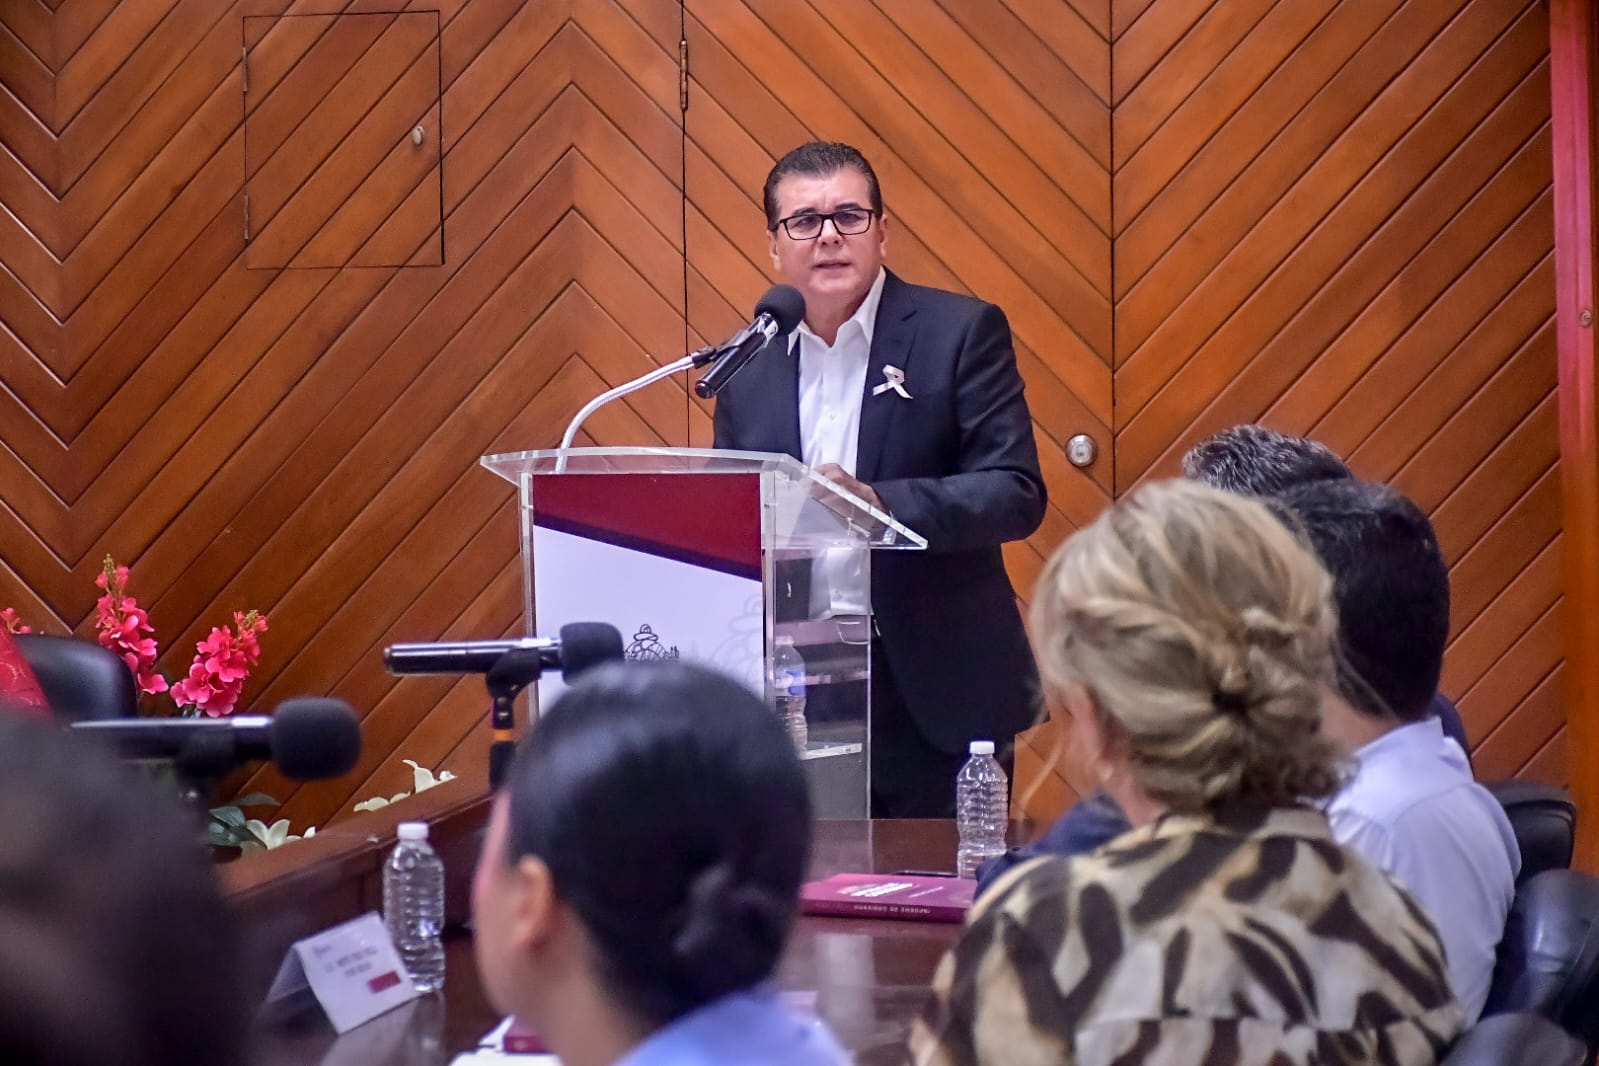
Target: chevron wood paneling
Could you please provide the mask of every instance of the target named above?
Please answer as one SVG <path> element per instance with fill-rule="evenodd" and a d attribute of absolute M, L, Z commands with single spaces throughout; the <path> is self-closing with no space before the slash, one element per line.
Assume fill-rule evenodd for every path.
<path fill-rule="evenodd" d="M 196 639 L 235 608 L 261 607 L 272 620 L 249 699 L 268 705 L 303 692 L 344 696 L 361 711 L 367 750 L 355 775 L 299 789 L 265 771 L 249 783 L 279 796 L 295 828 L 324 823 L 359 798 L 410 788 L 402 757 L 481 778 L 486 763 L 481 682 L 388 678 L 378 653 L 391 640 L 508 634 L 521 626 L 516 527 L 509 488 L 475 464 L 489 450 L 548 446 L 587 397 L 684 350 L 682 135 L 676 88 L 681 10 L 657 0 L 454 0 L 428 5 L 329 0 L 244 0 L 219 6 L 184 0 L 68 0 L 53 10 L 31 1 L 0 6 L 0 322 L 0 546 L 0 596 L 42 627 L 88 631 L 99 559 L 108 552 L 134 567 L 134 584 L 178 670 Z M 688 409 L 684 386 L 661 385 L 595 417 L 585 439 L 610 443 L 684 443 Z M 281 262 L 437 263 L 360 269 L 250 269 L 242 202 L 247 176 L 276 182 L 252 197 L 258 232 Z M 442 166 L 415 168 L 409 130 L 420 121 Z M 248 123 L 240 45 L 253 46 Z M 276 48 L 269 29 L 294 23 L 299 37 Z"/>
<path fill-rule="evenodd" d="M 0 596 L 43 628 L 87 630 L 102 555 L 128 562 L 174 666 L 231 609 L 259 606 L 273 619 L 251 700 L 331 692 L 362 712 L 368 752 L 350 779 L 297 789 L 265 772 L 246 784 L 279 794 L 296 829 L 410 784 L 401 757 L 482 777 L 486 742 L 478 683 L 387 677 L 377 655 L 388 641 L 512 633 L 522 624 L 510 490 L 475 465 L 482 452 L 549 445 L 584 399 L 690 346 L 731 333 L 770 281 L 758 191 L 772 160 L 812 136 L 857 143 L 878 165 L 890 219 L 890 264 L 909 279 L 982 295 L 1009 313 L 1052 498 L 1044 528 L 1006 557 L 1024 595 L 1053 546 L 1140 479 L 1165 475 L 1195 438 L 1246 419 L 1318 436 L 1431 512 L 1453 568 L 1454 623 L 1444 688 L 1461 702 L 1483 775 L 1564 778 L 1547 23 L 1537 0 L 443 0 L 429 5 L 381 0 L 25 0 L 0 6 Z M 677 383 L 662 383 L 596 415 L 586 441 L 708 444 L 710 415 Z M 1039 791 L 1042 814 L 1088 783 L 1064 762 Z M 1064 461 L 1064 441 L 1081 431 L 1101 441 L 1101 459 L 1085 473 Z M 679 103 L 679 40 L 688 42 L 688 109 Z M 1023 754 L 1042 770 L 1054 743 L 1040 734 Z M 404 136 L 421 122 L 429 156 Z"/>
<path fill-rule="evenodd" d="M 1394 483 L 1431 513 L 1452 568 L 1453 624 L 1443 689 L 1458 701 L 1484 778 L 1526 773 L 1563 781 L 1559 546 L 1547 10 L 1533 0 L 1310 0 L 1300 3 L 1248 0 L 1210 6 L 1155 0 L 1124 5 L 1112 53 L 1114 112 L 1116 489 L 1175 472 L 1177 458 L 1194 440 L 1234 423 L 1256 420 L 1325 440 L 1365 476 Z"/>

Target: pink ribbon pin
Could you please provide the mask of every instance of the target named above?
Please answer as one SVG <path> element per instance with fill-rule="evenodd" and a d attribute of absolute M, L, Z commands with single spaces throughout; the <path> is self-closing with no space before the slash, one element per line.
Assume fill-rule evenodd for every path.
<path fill-rule="evenodd" d="M 912 399 L 911 395 L 907 392 L 904 386 L 905 376 L 904 371 L 891 365 L 885 365 L 882 370 L 886 380 L 873 389 L 872 395 L 877 396 L 891 390 L 900 397 L 907 400 Z"/>

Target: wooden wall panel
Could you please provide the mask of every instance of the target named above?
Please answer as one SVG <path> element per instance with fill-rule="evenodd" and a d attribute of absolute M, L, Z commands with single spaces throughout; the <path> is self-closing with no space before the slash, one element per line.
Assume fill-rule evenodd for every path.
<path fill-rule="evenodd" d="M 1042 530 L 1006 557 L 1024 595 L 1053 546 L 1140 479 L 1171 473 L 1183 448 L 1214 429 L 1252 419 L 1326 439 L 1365 475 L 1394 481 L 1433 514 L 1453 569 L 1456 611 L 1444 689 L 1460 700 L 1485 774 L 1564 775 L 1547 13 L 1535 0 L 722 0 L 230 0 L 79 0 L 55 4 L 0 4 L 0 570 L 0 598 L 46 628 L 87 630 L 101 556 L 129 561 L 174 665 L 230 609 L 258 605 L 273 617 L 252 699 L 332 692 L 362 711 L 370 752 L 350 780 L 296 790 L 262 773 L 298 827 L 409 783 L 401 758 L 483 772 L 482 694 L 477 680 L 387 678 L 377 653 L 389 640 L 512 633 L 521 623 L 510 491 L 474 464 L 481 452 L 546 445 L 588 396 L 738 325 L 770 282 L 757 190 L 774 158 L 811 136 L 858 143 L 878 166 L 891 219 L 891 266 L 912 280 L 980 294 L 1010 314 L 1052 498 Z M 271 47 L 261 28 L 284 16 L 402 12 L 436 19 L 440 170 L 432 187 L 366 128 L 414 56 L 384 39 L 326 41 L 338 64 Z M 439 266 L 247 270 L 242 211 L 247 149 L 280 168 L 295 255 L 444 256 Z M 660 384 L 594 417 L 585 441 L 708 444 L 709 413 L 678 382 Z M 351 70 L 385 68 L 334 136 L 303 121 Z M 287 145 L 298 137 L 335 166 L 348 216 L 316 238 L 326 205 Z M 246 137 L 242 45 L 254 45 L 251 91 L 296 84 L 294 106 Z M 1077 431 L 1097 437 L 1102 457 L 1086 474 L 1065 463 L 1063 443 Z M 1042 794 L 1053 805 L 1089 783 L 1065 764 Z M 679 40 L 688 42 L 688 111 L 679 104 Z M 1027 757 L 1044 766 L 1053 740 L 1035 736 Z"/>
<path fill-rule="evenodd" d="M 267 706 L 302 692 L 345 696 L 363 713 L 367 751 L 356 775 L 299 789 L 264 771 L 251 783 L 279 796 L 296 828 L 325 821 L 357 799 L 410 787 L 401 757 L 481 775 L 487 759 L 481 681 L 388 678 L 378 653 L 391 640 L 507 634 L 520 628 L 520 575 L 510 489 L 475 464 L 485 451 L 553 445 L 566 419 L 591 395 L 683 350 L 682 131 L 676 91 L 681 10 L 658 0 L 465 0 L 397 5 L 368 0 L 243 0 L 220 7 L 178 0 L 68 4 L 53 12 L 31 2 L 0 9 L 0 69 L 0 162 L 7 231 L 0 245 L 0 318 L 8 346 L 0 362 L 0 596 L 44 628 L 88 630 L 101 556 L 126 561 L 176 670 L 195 641 L 236 607 L 261 607 L 272 619 L 249 698 Z M 332 236 L 339 250 L 438 251 L 441 213 L 443 265 L 416 268 L 247 270 L 243 222 L 245 114 L 240 52 L 247 24 L 289 16 L 396 11 L 428 19 L 439 37 L 429 71 L 412 62 L 425 41 L 328 39 L 340 62 L 294 49 L 254 56 L 252 92 L 283 82 L 297 99 L 249 150 L 282 160 L 294 246 L 314 253 L 329 198 L 305 180 L 313 154 L 332 161 L 358 219 Z M 442 133 L 442 185 L 384 168 L 389 149 L 359 142 L 389 83 L 411 67 L 443 92 L 428 134 Z M 686 391 L 666 383 L 590 423 L 588 441 L 683 444 L 688 433 Z M 320 76 L 343 109 L 341 122 L 306 125 L 319 103 L 307 87 Z M 357 79 L 366 99 L 338 87 L 368 65 L 382 76 Z M 404 215 L 425 212 L 430 191 L 435 223 L 407 228 Z"/>
<path fill-rule="evenodd" d="M 1179 455 L 1197 439 L 1234 423 L 1256 420 L 1325 440 L 1365 476 L 1392 482 L 1430 511 L 1451 565 L 1455 610 L 1443 689 L 1458 700 L 1485 777 L 1528 772 L 1562 781 L 1558 546 L 1560 533 L 1555 396 L 1547 5 L 1529 0 L 1239 1 L 1207 9 L 1159 1 L 1113 6 L 1128 16 L 1113 44 L 1117 492 L 1147 477 L 1173 475 Z"/>

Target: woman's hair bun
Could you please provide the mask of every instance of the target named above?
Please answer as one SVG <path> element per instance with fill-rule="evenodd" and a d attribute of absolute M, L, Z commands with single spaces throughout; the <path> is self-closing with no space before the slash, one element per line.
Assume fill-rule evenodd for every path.
<path fill-rule="evenodd" d="M 1088 691 L 1102 728 L 1115 739 L 1135 781 L 1151 798 L 1171 809 L 1198 812 L 1237 800 L 1279 806 L 1332 794 L 1338 783 L 1337 758 L 1320 730 L 1322 687 L 1331 682 L 1336 621 L 1331 579 L 1309 548 L 1263 504 L 1187 482 L 1145 485 L 1072 536 L 1047 563 L 1032 602 L 1032 634 L 1045 688 L 1058 693 L 1075 684 Z"/>
<path fill-rule="evenodd" d="M 683 921 L 671 945 L 686 980 L 708 998 L 750 985 L 764 977 L 775 952 L 780 952 L 792 917 L 793 904 L 757 886 L 739 883 L 732 865 L 724 860 L 701 871 L 690 885 Z"/>

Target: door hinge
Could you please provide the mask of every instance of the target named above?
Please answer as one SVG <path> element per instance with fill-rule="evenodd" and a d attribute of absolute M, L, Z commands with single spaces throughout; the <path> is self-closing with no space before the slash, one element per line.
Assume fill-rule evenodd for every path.
<path fill-rule="evenodd" d="M 679 46 L 679 66 L 680 110 L 686 113 L 688 106 L 689 79 L 688 70 L 688 43 L 686 39 L 680 39 Z"/>
<path fill-rule="evenodd" d="M 248 69 L 248 50 L 247 46 L 241 46 L 242 92 L 247 95 L 249 92 Z"/>
<path fill-rule="evenodd" d="M 250 223 L 249 196 L 247 189 L 243 195 L 243 234 L 244 240 L 247 244 L 251 240 Z"/>

